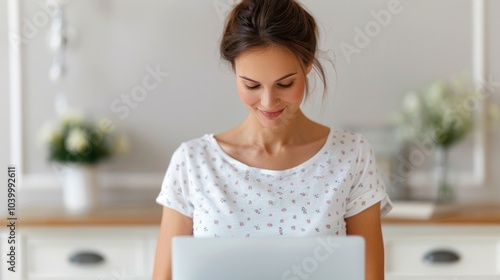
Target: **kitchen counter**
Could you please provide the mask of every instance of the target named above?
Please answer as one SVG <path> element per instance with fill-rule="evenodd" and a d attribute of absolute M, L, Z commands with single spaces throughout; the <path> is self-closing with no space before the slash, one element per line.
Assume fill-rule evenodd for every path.
<path fill-rule="evenodd" d="M 68 212 L 61 207 L 33 207 L 16 209 L 16 229 L 4 226 L 0 230 L 0 239 L 5 240 L 10 236 L 15 235 L 18 252 L 19 271 L 27 271 L 14 278 L 6 270 L 0 271 L 0 277 L 14 280 L 29 279 L 47 279 L 47 274 L 52 279 L 75 279 L 76 275 L 80 276 L 85 275 L 93 279 L 97 275 L 107 275 L 114 274 L 110 264 L 125 268 L 136 279 L 151 279 L 162 211 L 162 206 L 153 203 L 146 206 L 110 206 L 98 208 L 85 214 L 76 215 Z M 498 270 L 500 225 L 500 204 L 476 205 L 457 205 L 450 208 L 454 211 L 438 212 L 426 219 L 414 219 L 391 216 L 382 218 L 386 261 L 386 280 L 405 279 L 463 279 L 451 275 L 473 275 L 473 279 L 494 279 L 485 276 L 500 277 Z M 444 248 L 460 254 L 460 262 L 452 265 L 453 267 L 434 265 L 421 261 L 430 253 Z M 74 253 L 91 252 L 103 257 L 108 264 L 96 266 L 79 266 L 68 261 Z M 9 252 L 7 246 L 3 246 L 0 251 L 0 261 L 4 263 Z M 5 217 L 1 217 L 4 223 L 11 222 Z M 402 204 L 395 203 L 395 209 Z M 420 208 L 415 212 L 420 213 Z"/>
<path fill-rule="evenodd" d="M 62 207 L 42 207 L 22 208 L 16 211 L 17 223 L 18 227 L 31 226 L 29 227 L 54 226 L 121 226 L 160 225 L 161 219 L 162 207 L 154 204 L 149 206 L 124 206 L 100 207 L 92 210 L 86 213 L 78 214 L 71 213 L 67 211 Z M 4 222 L 7 220 L 4 216 L 3 220 Z"/>
<path fill-rule="evenodd" d="M 389 214 L 388 216 L 381 219 L 384 224 L 462 224 L 466 225 L 479 224 L 483 225 L 486 224 L 493 224 L 500 225 L 500 204 L 489 203 L 479 204 L 450 203 L 448 204 L 437 206 L 435 208 L 428 217 L 420 218 L 414 218 L 406 217 L 403 215 L 398 216 Z M 395 211 L 398 206 L 398 202 L 395 202 Z"/>
<path fill-rule="evenodd" d="M 162 207 L 154 204 L 147 206 L 123 206 L 105 207 L 97 208 L 85 214 L 73 214 L 66 211 L 61 207 L 42 207 L 24 208 L 17 210 L 16 215 L 17 219 L 16 224 L 20 227 L 27 226 L 31 227 L 54 226 L 122 226 L 159 225 L 161 220 Z M 500 204 L 454 204 L 450 212 L 450 207 L 446 212 L 440 213 L 436 213 L 428 218 L 384 217 L 382 219 L 383 224 L 494 224 L 500 225 Z M 7 224 L 7 219 L 2 217 L 4 224 Z"/>

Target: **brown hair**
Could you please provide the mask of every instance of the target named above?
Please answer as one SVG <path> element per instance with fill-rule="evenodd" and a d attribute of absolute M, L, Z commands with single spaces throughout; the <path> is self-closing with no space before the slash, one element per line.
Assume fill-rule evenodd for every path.
<path fill-rule="evenodd" d="M 243 0 L 240 4 L 236 5 L 228 16 L 224 30 L 220 46 L 221 57 L 232 64 L 234 70 L 235 58 L 244 52 L 249 50 L 269 47 L 274 45 L 278 45 L 286 48 L 296 55 L 299 60 L 302 64 L 302 70 L 306 66 L 312 65 L 319 76 L 323 83 L 323 89 L 325 94 L 327 88 L 324 68 L 316 57 L 318 34 L 317 26 L 313 17 L 302 5 L 293 0 Z M 309 86 L 306 78 L 306 99 L 308 95 Z"/>

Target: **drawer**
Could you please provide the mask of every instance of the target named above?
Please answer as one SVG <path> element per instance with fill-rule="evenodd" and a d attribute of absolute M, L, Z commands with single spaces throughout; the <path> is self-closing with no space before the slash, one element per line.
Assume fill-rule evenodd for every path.
<path fill-rule="evenodd" d="M 408 238 L 387 240 L 385 245 L 386 255 L 386 269 L 389 275 L 461 275 L 485 276 L 500 275 L 500 240 L 496 238 L 453 238 L 436 237 L 431 239 Z M 455 253 L 459 260 L 451 262 L 430 262 L 425 260 L 425 256 L 433 252 L 439 252 L 437 251 Z"/>
<path fill-rule="evenodd" d="M 134 239 L 106 239 L 101 238 L 97 239 L 89 238 L 39 239 L 34 237 L 25 239 L 26 264 L 25 268 L 29 279 L 67 279 L 77 277 L 90 277 L 107 279 L 117 274 L 125 274 L 130 277 L 132 277 L 144 275 L 145 259 L 145 241 Z M 89 255 L 92 259 L 103 258 L 98 262 L 89 262 Z M 77 257 L 75 256 L 80 255 L 80 262 L 74 260 L 73 262 L 69 259 Z"/>
<path fill-rule="evenodd" d="M 155 236 L 156 237 L 148 240 L 147 239 L 146 248 L 146 257 L 147 261 L 145 262 L 149 264 L 150 265 L 147 265 L 145 269 L 146 275 L 153 275 L 155 257 L 157 241 L 157 237 Z"/>

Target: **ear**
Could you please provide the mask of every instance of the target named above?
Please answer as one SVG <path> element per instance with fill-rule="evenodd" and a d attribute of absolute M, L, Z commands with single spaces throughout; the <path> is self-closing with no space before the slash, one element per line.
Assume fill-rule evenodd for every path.
<path fill-rule="evenodd" d="M 308 75 L 312 69 L 313 65 L 312 64 L 308 64 L 310 65 L 307 65 L 304 69 L 305 74 Z"/>

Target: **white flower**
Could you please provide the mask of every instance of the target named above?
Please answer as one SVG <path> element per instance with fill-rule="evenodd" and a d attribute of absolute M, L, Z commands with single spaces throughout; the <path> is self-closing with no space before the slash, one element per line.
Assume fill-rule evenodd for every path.
<path fill-rule="evenodd" d="M 409 114 L 413 115 L 418 113 L 420 109 L 420 100 L 416 93 L 412 92 L 411 92 L 407 94 L 403 101 L 403 107 L 405 111 Z"/>
<path fill-rule="evenodd" d="M 90 143 L 89 142 L 87 138 L 87 135 L 84 130 L 83 130 L 79 128 L 75 128 L 71 129 L 65 142 L 66 149 L 71 152 L 75 153 L 79 153 L 83 151 L 88 147 Z"/>
<path fill-rule="evenodd" d="M 116 139 L 115 140 L 115 151 L 119 154 L 123 154 L 127 153 L 130 149 L 130 143 L 128 139 L 123 135 L 118 135 Z"/>
<path fill-rule="evenodd" d="M 39 134 L 39 137 L 42 143 L 51 144 L 55 143 L 61 138 L 61 134 L 59 130 L 51 123 L 47 123 L 42 126 L 42 127 Z"/>
<path fill-rule="evenodd" d="M 399 122 L 400 130 L 399 135 L 407 140 L 424 137 L 428 133 L 448 133 L 439 139 L 434 137 L 437 141 L 437 145 L 448 146 L 462 139 L 470 131 L 473 124 L 472 110 L 466 105 L 470 98 L 473 98 L 473 94 L 464 79 L 457 78 L 449 83 L 441 81 L 435 81 L 418 93 L 409 93 L 403 101 L 403 111 Z"/>
<path fill-rule="evenodd" d="M 449 101 L 451 101 L 447 97 L 447 87 L 442 81 L 438 81 L 431 84 L 428 88 L 426 92 L 423 97 L 426 103 L 426 107 L 430 112 L 431 114 L 435 113 L 439 114 L 449 109 L 450 106 Z"/>

